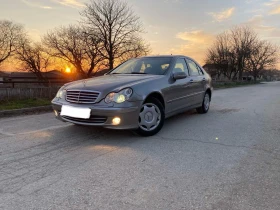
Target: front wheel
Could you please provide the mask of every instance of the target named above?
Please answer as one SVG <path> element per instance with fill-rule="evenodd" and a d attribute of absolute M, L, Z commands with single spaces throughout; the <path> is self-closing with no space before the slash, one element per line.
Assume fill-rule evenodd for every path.
<path fill-rule="evenodd" d="M 200 107 L 196 109 L 198 113 L 203 114 L 207 113 L 209 111 L 211 98 L 210 97 L 210 93 L 208 92 L 206 92 L 204 96 L 204 99 L 202 104 L 201 107 Z"/>
<path fill-rule="evenodd" d="M 164 123 L 165 117 L 164 109 L 163 106 L 160 101 L 155 98 L 149 98 L 142 106 L 139 115 L 138 123 L 139 127 L 137 131 L 137 133 L 143 136 L 151 136 L 157 134 L 162 128 Z"/>

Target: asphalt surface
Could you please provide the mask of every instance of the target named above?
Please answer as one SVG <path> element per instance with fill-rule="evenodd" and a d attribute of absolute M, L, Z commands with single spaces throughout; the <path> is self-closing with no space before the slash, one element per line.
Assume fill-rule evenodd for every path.
<path fill-rule="evenodd" d="M 144 138 L 138 136 L 129 131 L 115 131 L 98 128 L 76 126 L 60 122 L 55 119 L 52 113 L 28 116 L 0 119 L 0 209 L 24 210 L 28 209 L 90 209 L 115 210 L 146 209 L 150 210 L 161 209 L 167 210 L 196 209 L 236 209 L 253 210 L 280 209 L 280 83 L 274 83 L 220 90 L 215 91 L 210 112 L 205 115 L 200 115 L 193 111 L 176 116 L 167 120 L 162 131 L 154 137 Z"/>

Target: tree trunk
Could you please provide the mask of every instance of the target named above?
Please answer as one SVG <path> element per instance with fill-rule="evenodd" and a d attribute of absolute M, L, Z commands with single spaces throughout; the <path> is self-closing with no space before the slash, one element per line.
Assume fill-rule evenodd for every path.
<path fill-rule="evenodd" d="M 112 70 L 114 67 L 114 59 L 113 58 L 109 58 L 109 70 Z"/>
<path fill-rule="evenodd" d="M 243 71 L 241 69 L 239 72 L 239 78 L 238 76 L 239 81 L 242 81 L 243 79 Z"/>

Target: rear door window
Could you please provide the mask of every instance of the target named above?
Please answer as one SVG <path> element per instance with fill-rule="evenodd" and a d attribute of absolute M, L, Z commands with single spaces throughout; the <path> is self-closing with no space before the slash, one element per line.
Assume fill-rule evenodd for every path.
<path fill-rule="evenodd" d="M 200 74 L 198 69 L 196 63 L 188 59 L 186 59 L 187 63 L 189 67 L 191 77 L 192 76 L 199 76 Z"/>
<path fill-rule="evenodd" d="M 197 65 L 197 68 L 200 75 L 204 75 L 204 73 L 202 69 Z"/>

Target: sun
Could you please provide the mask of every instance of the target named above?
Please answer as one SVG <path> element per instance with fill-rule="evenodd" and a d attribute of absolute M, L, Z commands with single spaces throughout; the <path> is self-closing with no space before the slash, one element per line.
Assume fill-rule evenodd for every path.
<path fill-rule="evenodd" d="M 66 66 L 65 72 L 67 73 L 71 73 L 71 68 L 67 67 Z"/>

